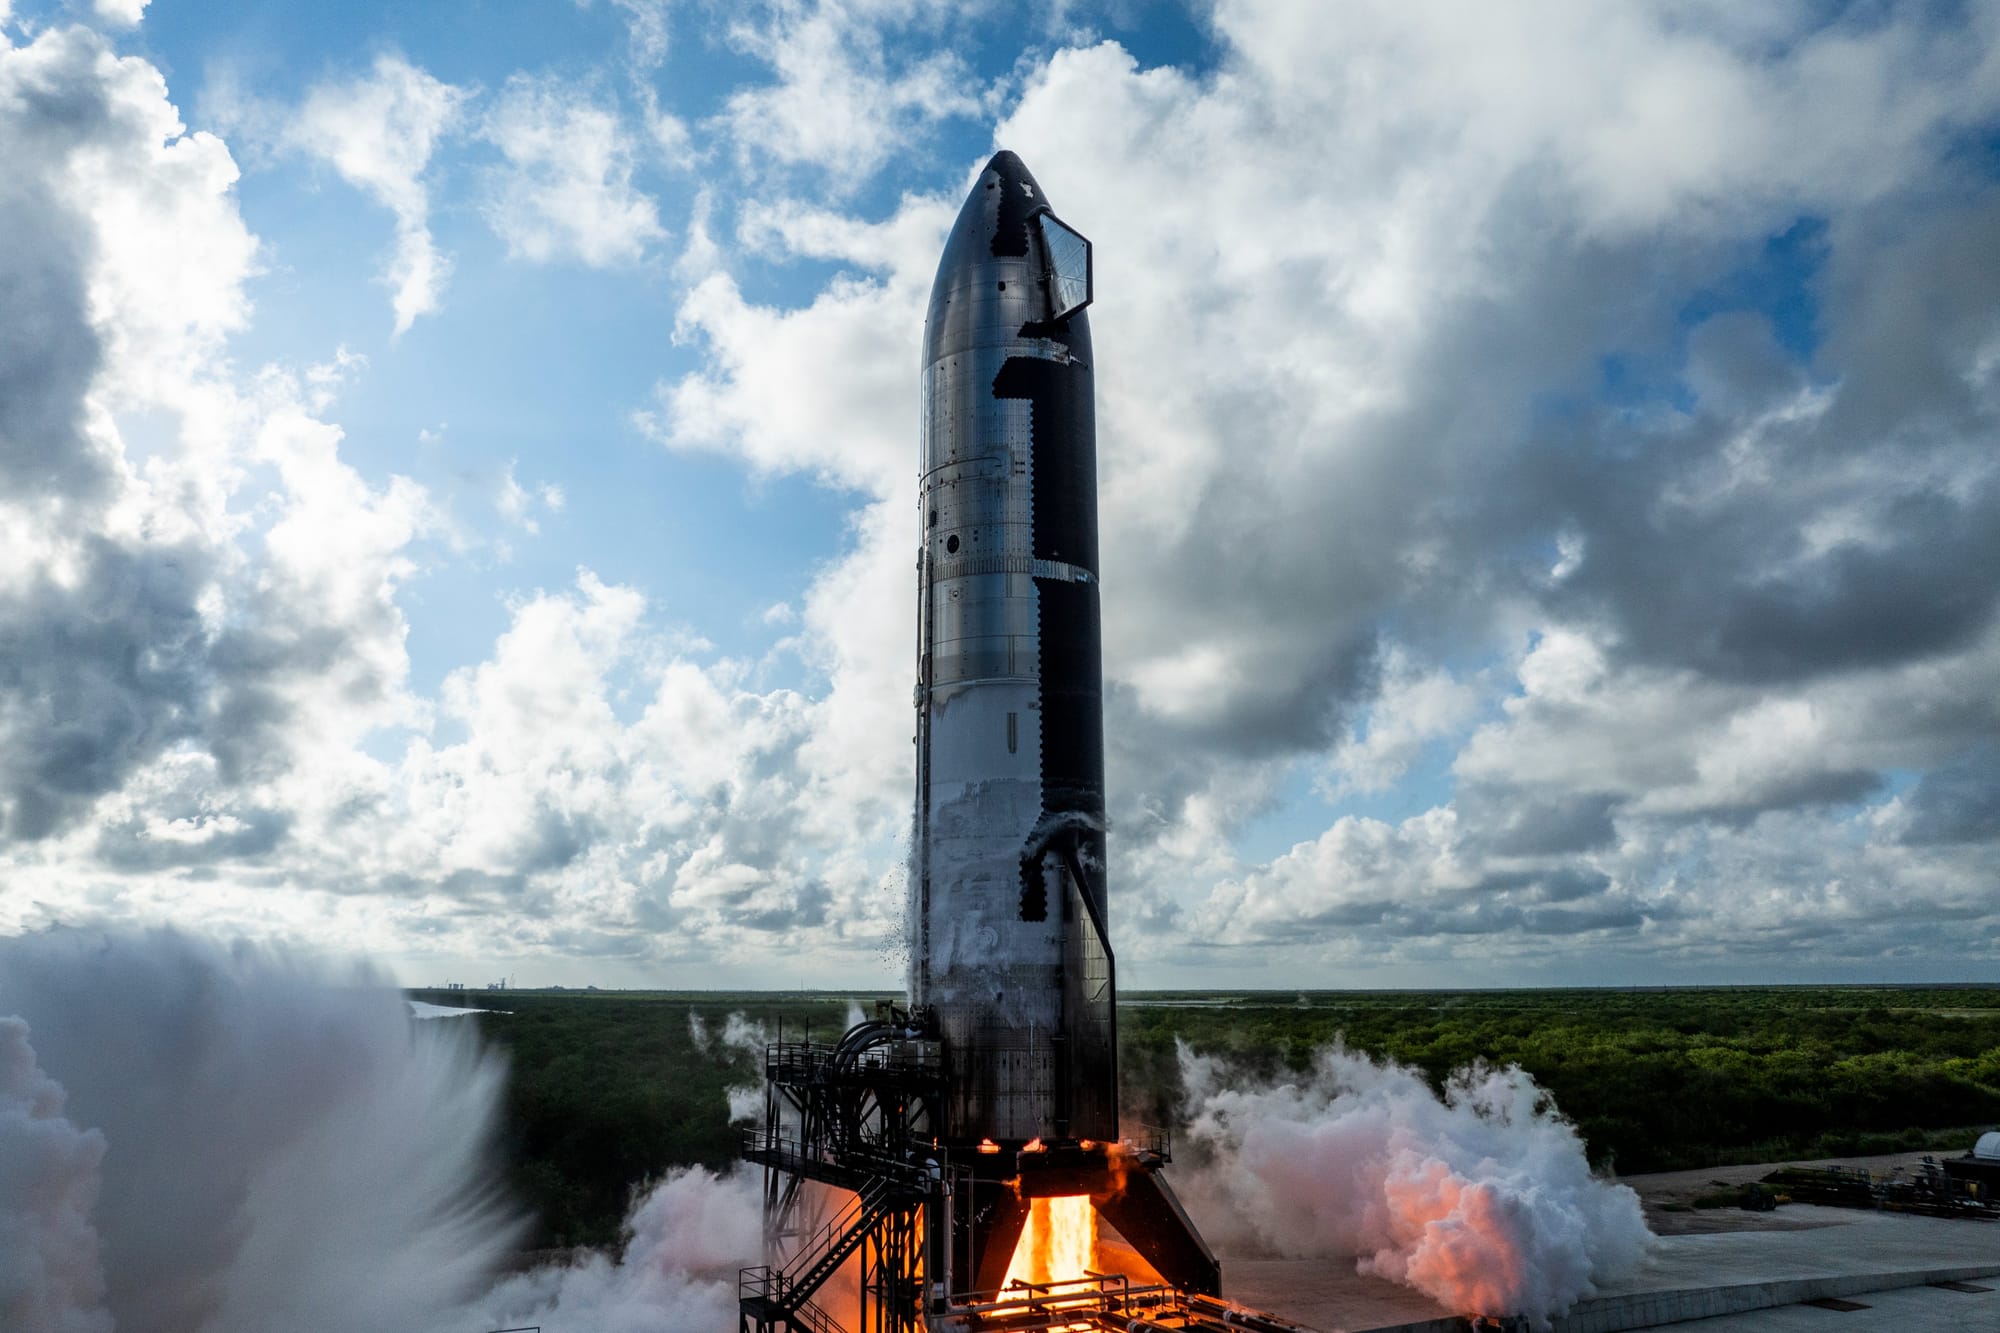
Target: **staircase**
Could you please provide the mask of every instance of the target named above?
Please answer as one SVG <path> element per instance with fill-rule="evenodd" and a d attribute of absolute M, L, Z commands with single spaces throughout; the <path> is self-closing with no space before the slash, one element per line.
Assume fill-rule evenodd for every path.
<path fill-rule="evenodd" d="M 896 1206 L 898 1190 L 889 1181 L 878 1179 L 871 1181 L 844 1210 L 809 1238 L 784 1268 L 760 1266 L 739 1270 L 739 1300 L 742 1330 L 751 1333 L 843 1333 L 838 1324 L 810 1298 L 860 1246 L 874 1228 Z"/>

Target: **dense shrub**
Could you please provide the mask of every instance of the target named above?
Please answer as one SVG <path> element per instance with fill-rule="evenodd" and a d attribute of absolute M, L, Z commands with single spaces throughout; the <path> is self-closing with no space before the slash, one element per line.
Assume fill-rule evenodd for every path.
<path fill-rule="evenodd" d="M 1478 1060 L 1525 1067 L 1578 1125 L 1594 1161 L 1628 1173 L 1786 1158 L 1957 1146 L 1971 1128 L 2000 1122 L 2000 989 L 1778 987 L 1633 991 L 1351 992 L 1148 995 L 1120 1007 L 1120 1091 L 1127 1120 L 1169 1123 L 1181 1099 L 1175 1037 L 1269 1079 L 1305 1069 L 1316 1049 L 1340 1037 L 1350 1048 L 1412 1064 L 1439 1084 L 1453 1069 Z M 727 1088 L 760 1079 L 755 1052 L 715 1040 L 698 1048 L 688 1022 L 696 1014 L 717 1037 L 732 1011 L 787 1035 L 833 1038 L 845 1023 L 850 997 L 762 993 L 517 992 L 417 994 L 438 1003 L 494 1004 L 509 1010 L 474 1019 L 513 1059 L 506 1142 L 512 1186 L 542 1219 L 541 1242 L 556 1245 L 612 1243 L 633 1190 L 676 1164 L 725 1165 L 736 1157 L 738 1136 L 728 1123 Z"/>

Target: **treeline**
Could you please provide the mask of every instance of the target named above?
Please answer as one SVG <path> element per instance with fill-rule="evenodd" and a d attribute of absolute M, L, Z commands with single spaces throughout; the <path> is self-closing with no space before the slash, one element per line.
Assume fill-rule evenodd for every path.
<path fill-rule="evenodd" d="M 728 1089 L 762 1083 L 760 1050 L 723 1040 L 730 1014 L 764 1025 L 773 1037 L 831 1039 L 844 1029 L 849 999 L 779 997 L 769 993 L 473 992 L 415 991 L 412 997 L 434 1003 L 505 1010 L 439 1021 L 480 1023 L 482 1034 L 503 1049 L 511 1063 L 502 1146 L 513 1193 L 532 1210 L 539 1224 L 532 1244 L 553 1247 L 614 1245 L 635 1192 L 674 1166 L 699 1165 L 721 1170 L 737 1159 L 741 1132 L 728 1121 Z M 690 1015 L 701 1023 L 706 1039 L 697 1041 Z"/>
<path fill-rule="evenodd" d="M 1127 1117 L 1170 1125 L 1182 1100 L 1175 1037 L 1269 1079 L 1301 1072 L 1328 1042 L 1421 1068 L 1435 1084 L 1473 1061 L 1522 1065 L 1580 1128 L 1594 1162 L 1627 1173 L 1780 1158 L 1964 1146 L 1975 1129 L 2000 1123 L 2000 989 L 1828 987 L 1646 991 L 1368 992 L 1134 996 L 1120 1009 L 1121 1095 Z M 849 999 L 762 993 L 415 993 L 435 1003 L 491 1004 L 510 1010 L 473 1019 L 512 1059 L 505 1145 L 513 1188 L 540 1218 L 543 1245 L 612 1244 L 634 1190 L 674 1165 L 725 1166 L 736 1157 L 739 1132 L 728 1124 L 727 1089 L 761 1081 L 754 1046 L 721 1040 L 732 1012 L 791 1037 L 832 1038 L 846 1023 Z M 691 1013 L 709 1034 L 697 1042 Z"/>
<path fill-rule="evenodd" d="M 1835 987 L 1617 991 L 1596 990 L 1435 993 L 1320 993 L 1283 1001 L 1254 996 L 1216 1007 L 1124 1007 L 1120 1012 L 1126 1106 L 1169 1118 L 1179 1105 L 1176 1036 L 1207 1053 L 1225 1053 L 1267 1078 L 1305 1069 L 1315 1050 L 1339 1037 L 1352 1049 L 1415 1066 L 1439 1086 L 1451 1071 L 1479 1060 L 1526 1068 L 1582 1132 L 1594 1163 L 1630 1173 L 1799 1156 L 1885 1152 L 1959 1143 L 1967 1129 L 2000 1122 L 2000 989 L 1860 989 Z"/>

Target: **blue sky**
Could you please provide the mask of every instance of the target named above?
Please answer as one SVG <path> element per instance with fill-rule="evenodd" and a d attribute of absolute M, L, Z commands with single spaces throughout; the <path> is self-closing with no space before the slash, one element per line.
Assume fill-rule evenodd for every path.
<path fill-rule="evenodd" d="M 1991 869 L 2000 828 L 1999 593 L 2000 477 L 1990 447 L 1999 407 L 2000 63 L 1994 9 L 1555 7 L 1534 16 L 1282 3 L 952 6 L 909 0 L 300 6 L 0 3 L 0 221 L 7 225 L 0 460 L 10 576 L 1 588 L 0 928 L 155 920 L 366 954 L 411 982 L 501 974 L 569 984 L 735 984 L 895 982 L 908 804 L 916 343 L 942 231 L 984 157 L 1014 147 L 1097 252 L 1114 922 L 1127 984 L 1294 986 L 1990 978 L 2000 943 Z"/>

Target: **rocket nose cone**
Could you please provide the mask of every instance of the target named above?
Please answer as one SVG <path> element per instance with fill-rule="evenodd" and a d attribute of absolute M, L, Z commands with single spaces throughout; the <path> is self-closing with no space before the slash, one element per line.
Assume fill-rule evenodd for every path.
<path fill-rule="evenodd" d="M 1013 226 L 1017 219 L 1024 223 L 1027 215 L 1050 206 L 1038 183 L 1019 157 L 1011 151 L 1003 149 L 992 156 L 971 192 L 966 206 L 973 207 L 986 192 L 997 196 L 996 223 L 1001 227 Z M 994 249 L 995 254 L 1020 253 L 1008 247 Z"/>
<path fill-rule="evenodd" d="M 967 195 L 945 256 L 945 267 L 978 264 L 989 258 L 1024 257 L 1029 253 L 1027 226 L 1032 215 L 1050 207 L 1037 182 L 1016 153 L 1002 149 L 991 157 Z"/>
<path fill-rule="evenodd" d="M 926 365 L 957 338 L 967 337 L 973 319 L 1008 322 L 1016 329 L 1052 319 L 1050 257 L 1033 238 L 1037 216 L 1053 212 L 1037 181 L 1016 154 L 1004 149 L 994 153 L 977 176 L 952 227 L 934 279 L 927 313 L 924 356 Z M 1088 329 L 1079 318 L 1073 331 L 1073 350 L 1081 356 Z"/>
<path fill-rule="evenodd" d="M 985 172 L 995 173 L 1004 181 L 1019 182 L 1024 180 L 1033 183 L 1033 178 L 1020 158 L 1010 150 L 1003 149 L 996 152 L 989 160 L 985 168 Z"/>

